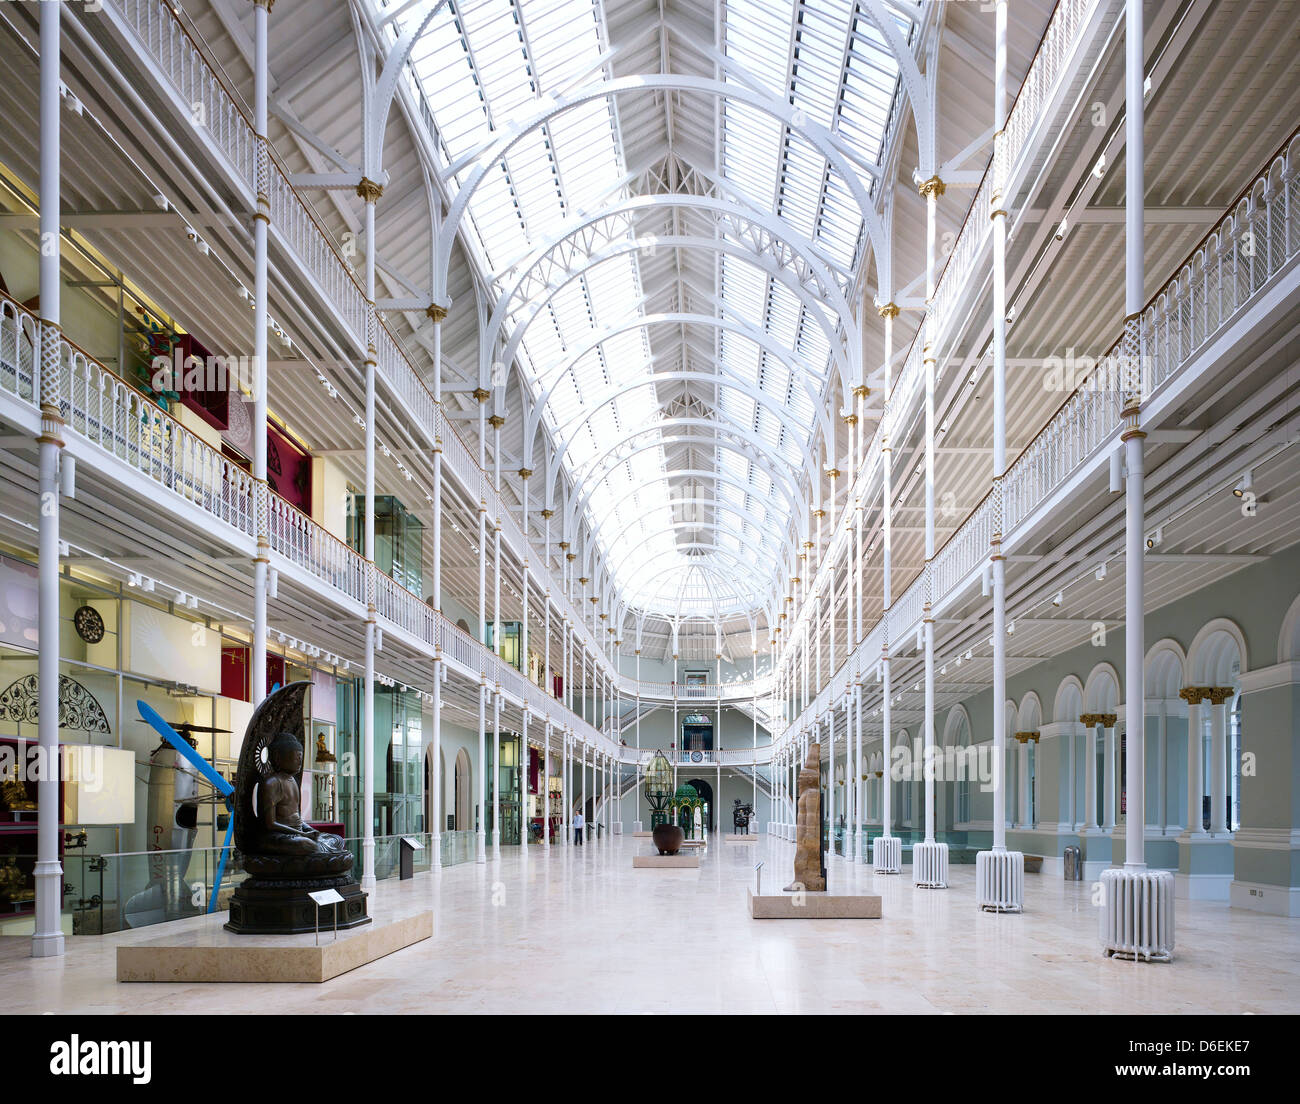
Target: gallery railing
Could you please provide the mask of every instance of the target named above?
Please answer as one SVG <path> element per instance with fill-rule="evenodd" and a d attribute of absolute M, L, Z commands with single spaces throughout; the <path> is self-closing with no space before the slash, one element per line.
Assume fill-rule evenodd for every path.
<path fill-rule="evenodd" d="M 997 154 L 1009 175 L 1042 145 L 1032 140 L 1069 58 L 1073 55 L 1091 14 L 1102 0 L 1059 0 L 1011 110 Z M 937 282 L 931 309 L 939 327 L 935 342 L 941 348 L 951 326 L 960 319 L 953 305 L 967 291 L 992 228 L 988 214 L 993 188 L 992 156 Z M 845 502 L 860 505 L 873 491 L 877 479 L 883 435 L 904 424 L 912 405 L 921 393 L 924 378 L 923 341 L 919 330 L 887 399 L 887 411 L 865 451 L 866 459 Z M 835 527 L 814 577 L 805 593 L 812 594 L 824 590 L 825 577 L 834 569 L 847 537 L 843 529 Z M 804 622 L 812 616 L 811 603 L 805 601 L 786 630 L 786 640 L 798 639 Z"/>
<path fill-rule="evenodd" d="M 209 121 L 204 129 L 252 198 L 258 191 L 256 137 L 247 114 L 188 33 L 171 5 L 158 0 L 105 0 L 121 17 L 156 64 L 156 73 L 168 81 L 192 114 Z M 503 543 L 520 559 L 543 565 L 547 560 L 526 538 L 454 424 L 446 418 L 398 339 L 381 319 L 375 336 L 378 374 L 401 403 L 403 415 L 421 432 L 430 448 L 436 441 L 442 449 L 444 463 L 475 499 L 485 504 L 490 525 L 500 521 Z M 264 183 L 271 205 L 271 232 L 285 244 L 349 330 L 358 350 L 365 349 L 367 308 L 363 288 L 325 227 L 293 186 L 288 173 L 271 151 Z M 614 674 L 601 642 L 586 626 L 583 615 L 556 584 L 550 599 L 606 673 Z"/>
<path fill-rule="evenodd" d="M 60 403 L 66 427 L 100 446 L 134 470 L 183 497 L 212 518 L 227 523 L 246 536 L 256 536 L 257 480 L 168 415 L 160 406 L 67 340 L 61 338 Z M 371 566 L 364 558 L 279 496 L 265 492 L 269 541 L 273 550 L 358 604 L 366 603 L 366 575 L 374 573 L 377 615 L 432 647 L 436 647 L 519 701 L 523 701 L 558 727 L 578 734 L 588 743 L 612 754 L 614 743 L 490 651 L 465 634 L 416 595 Z M 0 387 L 34 407 L 40 381 L 34 374 L 34 351 L 40 340 L 40 321 L 10 298 L 0 295 Z"/>
<path fill-rule="evenodd" d="M 1178 382 L 1179 374 L 1213 338 L 1300 254 L 1300 131 L 1291 138 L 1141 313 L 1142 392 L 1147 403 Z M 1017 540 L 1018 531 L 1034 513 L 1051 503 L 1061 488 L 1116 436 L 1121 428 L 1122 378 L 1117 369 L 1121 343 L 1118 339 L 1008 469 L 1002 483 L 1003 552 Z M 988 555 L 997 505 L 990 493 L 947 540 L 933 561 L 934 605 L 938 605 L 981 568 Z M 844 695 L 852 681 L 873 669 L 882 651 L 879 624 L 787 730 L 799 732 Z M 926 581 L 923 573 L 895 600 L 888 615 L 892 655 L 910 651 L 923 612 Z"/>
<path fill-rule="evenodd" d="M 189 431 L 154 402 L 60 334 L 58 387 L 60 411 L 66 426 L 150 480 L 173 491 L 204 512 L 251 536 L 255 533 L 254 480 L 237 465 Z M 39 385 L 34 355 L 42 324 L 14 300 L 0 293 L 0 387 L 34 406 Z"/>

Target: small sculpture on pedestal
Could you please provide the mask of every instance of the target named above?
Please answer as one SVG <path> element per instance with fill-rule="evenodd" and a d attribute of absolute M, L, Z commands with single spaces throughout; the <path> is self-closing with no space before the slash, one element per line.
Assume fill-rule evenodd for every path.
<path fill-rule="evenodd" d="M 304 759 L 305 700 L 311 684 L 304 681 L 289 684 L 264 699 L 250 722 L 241 751 L 234 805 L 235 844 L 248 877 L 237 887 L 230 903 L 230 919 L 225 928 L 238 933 L 293 933 L 314 931 L 318 912 L 310 893 L 325 889 L 335 889 L 344 901 L 319 910 L 322 927 L 334 927 L 329 907 L 338 910 L 337 928 L 344 929 L 367 923 L 366 896 L 351 876 L 353 857 L 339 836 L 321 832 L 302 821 L 300 813 L 300 781 Z"/>
<path fill-rule="evenodd" d="M 786 888 L 786 892 L 824 892 L 827 888 L 821 815 L 820 770 L 820 744 L 811 742 L 804 764 L 797 777 L 796 848 L 794 868 L 794 882 Z"/>

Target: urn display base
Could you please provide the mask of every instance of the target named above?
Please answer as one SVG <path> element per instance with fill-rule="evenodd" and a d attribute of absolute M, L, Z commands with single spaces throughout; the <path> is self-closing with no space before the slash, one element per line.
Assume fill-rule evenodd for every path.
<path fill-rule="evenodd" d="M 690 854 L 684 854 L 662 855 L 637 855 L 633 857 L 632 865 L 634 869 L 699 869 L 700 863 L 698 855 Z"/>
<path fill-rule="evenodd" d="M 343 931 L 371 923 L 367 910 L 367 895 L 348 874 L 336 877 L 290 880 L 249 877 L 237 887 L 230 900 L 228 920 L 224 929 L 237 934 L 301 934 L 317 931 L 318 908 L 309 894 L 327 889 L 335 889 L 343 899 L 341 903 L 319 907 L 319 924 L 321 932 L 334 930 L 337 910 L 337 929 Z"/>
<path fill-rule="evenodd" d="M 841 895 L 822 892 L 767 894 L 756 896 L 750 889 L 747 893 L 751 917 L 755 919 L 880 919 L 882 915 L 882 897 L 877 895 Z"/>

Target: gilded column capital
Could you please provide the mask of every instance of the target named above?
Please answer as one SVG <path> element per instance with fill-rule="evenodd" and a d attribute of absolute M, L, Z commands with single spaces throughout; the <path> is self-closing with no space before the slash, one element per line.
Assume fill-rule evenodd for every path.
<path fill-rule="evenodd" d="M 924 198 L 928 198 L 932 194 L 937 198 L 945 193 L 945 185 L 938 175 L 933 175 L 918 186 L 919 194 Z"/>
<path fill-rule="evenodd" d="M 428 318 L 436 324 L 443 322 L 446 318 L 448 314 L 447 308 L 437 303 L 431 303 L 426 309 L 425 313 Z"/>
<path fill-rule="evenodd" d="M 494 429 L 500 429 L 505 423 L 505 416 L 493 414 L 487 420 L 489 425 Z"/>
<path fill-rule="evenodd" d="M 490 397 L 490 391 L 480 387 L 473 390 L 472 395 L 478 402 L 483 403 L 487 401 Z"/>
<path fill-rule="evenodd" d="M 1202 702 L 1208 695 L 1209 688 L 1194 686 L 1188 686 L 1179 690 L 1179 697 L 1190 705 Z"/>
<path fill-rule="evenodd" d="M 1222 705 L 1232 697 L 1234 693 L 1233 687 L 1208 687 L 1203 689 L 1206 696 L 1212 705 Z"/>
<path fill-rule="evenodd" d="M 877 306 L 877 310 L 880 317 L 885 319 L 897 317 L 900 312 L 900 308 L 892 301 L 885 304 Z"/>
<path fill-rule="evenodd" d="M 383 195 L 383 186 L 372 180 L 363 176 L 356 188 L 356 194 L 367 203 L 375 203 Z"/>

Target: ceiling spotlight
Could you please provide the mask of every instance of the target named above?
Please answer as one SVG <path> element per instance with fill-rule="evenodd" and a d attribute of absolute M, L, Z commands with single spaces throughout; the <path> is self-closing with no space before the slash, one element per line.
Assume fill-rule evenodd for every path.
<path fill-rule="evenodd" d="M 1007 625 L 1006 631 L 1008 635 L 1014 634 L 1015 629 L 1015 625 L 1014 621 L 1010 621 Z"/>
<path fill-rule="evenodd" d="M 966 660 L 971 660 L 973 656 L 973 650 L 969 649 L 968 650 L 965 655 Z"/>
<path fill-rule="evenodd" d="M 1097 566 L 1095 577 L 1097 581 L 1101 581 L 1105 579 L 1107 574 L 1107 564 L 1103 562 Z"/>
<path fill-rule="evenodd" d="M 1058 591 L 1052 602 L 1053 606 L 1060 607 L 1063 601 L 1063 592 Z"/>
<path fill-rule="evenodd" d="M 1240 498 L 1244 497 L 1245 493 L 1251 490 L 1252 486 L 1252 474 L 1251 470 L 1247 470 L 1233 489 L 1232 493 L 1236 497 Z"/>
<path fill-rule="evenodd" d="M 1059 242 L 1063 240 L 1068 231 L 1068 222 L 1066 219 L 1062 219 L 1055 232 L 1055 240 Z"/>
<path fill-rule="evenodd" d="M 1017 306 L 1013 303 L 1006 314 L 1006 321 L 1008 325 L 1012 324 L 1015 319 L 1017 311 Z"/>
<path fill-rule="evenodd" d="M 1097 160 L 1092 170 L 1092 175 L 1098 179 L 1103 178 L 1107 165 L 1106 157 L 1103 152 Z"/>
<path fill-rule="evenodd" d="M 1163 535 L 1162 531 L 1162 527 L 1157 527 L 1146 539 L 1146 548 L 1151 549 L 1161 544 Z"/>

